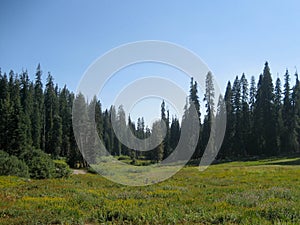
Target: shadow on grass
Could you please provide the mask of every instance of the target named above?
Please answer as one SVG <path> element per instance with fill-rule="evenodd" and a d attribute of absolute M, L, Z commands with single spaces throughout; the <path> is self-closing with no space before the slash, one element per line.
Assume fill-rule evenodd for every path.
<path fill-rule="evenodd" d="M 300 159 L 294 159 L 296 160 L 287 161 L 277 162 L 269 163 L 269 165 L 300 165 Z"/>

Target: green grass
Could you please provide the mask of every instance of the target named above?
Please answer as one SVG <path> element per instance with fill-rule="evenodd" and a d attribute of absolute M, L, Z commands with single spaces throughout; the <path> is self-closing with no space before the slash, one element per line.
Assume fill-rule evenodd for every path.
<path fill-rule="evenodd" d="M 142 187 L 130 187 L 113 183 L 98 175 L 93 174 L 79 175 L 73 175 L 67 179 L 30 180 L 14 177 L 0 177 L 0 224 L 300 224 L 300 158 L 290 159 L 285 158 L 259 161 L 225 163 L 211 166 L 203 172 L 199 172 L 198 167 L 186 167 L 170 179 L 158 184 Z"/>

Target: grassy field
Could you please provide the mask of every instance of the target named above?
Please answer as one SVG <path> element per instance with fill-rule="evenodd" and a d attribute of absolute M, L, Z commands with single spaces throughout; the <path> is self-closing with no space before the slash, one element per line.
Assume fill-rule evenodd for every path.
<path fill-rule="evenodd" d="M 245 162 L 237 162 L 214 165 L 200 173 L 197 167 L 186 167 L 174 176 L 166 181 L 158 184 L 142 187 L 130 187 L 113 183 L 98 175 L 91 174 L 79 175 L 73 175 L 67 179 L 30 180 L 14 177 L 0 177 L 0 224 L 147 224 L 300 224 L 300 158 L 284 159 Z"/>

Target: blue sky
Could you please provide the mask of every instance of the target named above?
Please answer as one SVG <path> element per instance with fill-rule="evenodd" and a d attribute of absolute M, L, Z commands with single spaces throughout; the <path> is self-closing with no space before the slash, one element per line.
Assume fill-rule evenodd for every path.
<path fill-rule="evenodd" d="M 0 0 L 0 66 L 2 71 L 7 72 L 11 69 L 18 73 L 27 68 L 32 76 L 39 62 L 44 72 L 44 78 L 49 70 L 60 86 L 66 84 L 74 92 L 82 75 L 91 63 L 110 49 L 129 42 L 144 40 L 160 40 L 173 42 L 189 49 L 199 55 L 212 71 L 223 91 L 228 80 L 233 80 L 235 76 L 245 72 L 248 78 L 252 75 L 258 76 L 261 72 L 265 61 L 269 61 L 274 78 L 279 74 L 281 78 L 287 67 L 293 75 L 296 66 L 300 67 L 300 24 L 299 20 L 300 2 L 296 0 L 281 1 L 277 0 L 264 0 L 241 1 L 233 0 L 223 1 L 219 0 L 207 1 L 123 1 L 95 0 L 84 1 L 75 0 L 71 1 L 11 0 Z M 103 98 L 111 96 L 124 80 L 115 78 L 119 81 L 119 86 L 109 86 L 107 93 Z M 156 73 L 160 70 L 146 71 L 146 66 L 142 73 Z M 188 82 L 181 82 L 188 90 Z M 103 99 L 105 105 L 109 105 L 109 100 Z"/>

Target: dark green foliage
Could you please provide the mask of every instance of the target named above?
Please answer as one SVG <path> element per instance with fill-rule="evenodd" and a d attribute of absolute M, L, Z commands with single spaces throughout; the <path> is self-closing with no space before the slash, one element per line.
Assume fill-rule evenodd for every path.
<path fill-rule="evenodd" d="M 242 126 L 243 128 L 242 119 L 242 111 L 241 92 L 241 83 L 238 76 L 237 75 L 233 84 L 232 91 L 233 113 L 233 118 L 234 132 L 232 148 L 233 154 L 237 156 L 241 154 L 241 150 L 243 146 L 242 139 Z"/>
<path fill-rule="evenodd" d="M 52 148 L 52 154 L 54 158 L 58 158 L 61 154 L 62 138 L 62 120 L 60 116 L 59 115 L 55 115 L 53 121 L 53 125 L 52 140 L 51 142 L 53 143 Z"/>
<path fill-rule="evenodd" d="M 201 118 L 200 105 L 198 93 L 198 85 L 196 81 L 195 82 L 193 78 L 191 78 L 190 86 L 190 90 L 189 101 L 186 103 L 185 108 L 185 116 L 183 117 L 187 118 L 189 117 L 188 112 L 192 106 L 192 104 L 195 108 L 198 115 L 198 117 L 196 118 L 190 118 L 200 123 L 194 125 L 196 126 L 200 126 L 200 130 L 201 128 Z M 195 152 L 193 156 L 193 159 L 197 159 L 197 158 L 201 157 L 202 151 L 202 150 L 204 147 L 204 145 L 202 139 L 202 134 L 200 133 L 199 132 L 198 143 L 196 147 Z"/>
<path fill-rule="evenodd" d="M 206 82 L 204 98 L 206 109 L 206 113 L 207 113 L 204 118 L 202 134 L 201 139 L 198 141 L 201 141 L 201 148 L 200 155 L 197 157 L 201 157 L 203 153 L 203 152 L 207 145 L 211 136 L 212 132 L 214 132 L 212 129 L 212 123 L 215 118 L 215 102 L 214 104 L 215 98 L 215 93 L 213 81 L 212 73 L 209 71 L 206 76 Z"/>
<path fill-rule="evenodd" d="M 170 146 L 170 153 L 175 150 L 177 145 L 178 145 L 178 143 L 180 136 L 180 124 L 177 118 L 176 117 L 172 119 L 170 130 L 170 140 L 169 138 Z"/>
<path fill-rule="evenodd" d="M 232 93 L 232 89 L 230 81 L 227 84 L 226 90 L 224 98 L 225 103 L 226 107 L 227 118 L 226 125 L 225 135 L 224 139 L 219 155 L 220 158 L 225 158 L 229 156 L 230 156 L 231 153 L 230 152 L 232 148 L 233 139 L 234 133 L 234 117 L 233 110 Z"/>
<path fill-rule="evenodd" d="M 263 74 L 262 92 L 263 110 L 263 118 L 264 124 L 263 135 L 265 142 L 264 146 L 263 153 L 268 156 L 275 155 L 278 150 L 278 146 L 276 144 L 276 137 L 277 137 L 275 124 L 276 120 L 275 121 L 274 99 L 274 88 L 270 71 L 270 69 L 267 62 L 266 62 Z"/>
<path fill-rule="evenodd" d="M 29 173 L 31 178 L 38 179 L 42 179 L 55 177 L 56 170 L 55 169 L 55 165 L 53 161 L 50 156 L 40 150 L 38 150 L 33 148 L 29 148 L 24 151 L 20 157 L 23 161 L 24 160 L 29 168 Z"/>
<path fill-rule="evenodd" d="M 190 104 L 192 102 L 194 105 L 198 114 L 200 120 L 201 113 L 200 112 L 200 105 L 198 93 L 198 85 L 196 81 L 194 82 L 193 78 L 191 78 L 190 87 L 190 91 L 189 100 Z"/>
<path fill-rule="evenodd" d="M 274 102 L 274 89 L 271 76 L 270 69 L 266 61 L 263 74 L 260 77 L 258 84 L 256 99 L 254 110 L 254 122 L 253 127 L 255 136 L 257 152 L 254 153 L 267 156 L 275 155 L 278 150 L 277 142 L 276 125 L 275 113 Z"/>
<path fill-rule="evenodd" d="M 282 147 L 284 152 L 296 152 L 299 148 L 299 144 L 297 135 L 298 119 L 298 113 L 295 113 L 295 101 L 296 103 L 295 95 L 296 93 L 291 94 L 290 81 L 290 76 L 288 70 L 287 70 L 285 74 L 284 95 L 282 112 L 283 124 L 284 128 L 283 129 L 283 135 L 282 139 L 283 145 Z M 295 87 L 297 90 L 297 83 Z"/>
<path fill-rule="evenodd" d="M 47 79 L 47 83 L 46 85 L 45 96 L 44 106 L 45 108 L 45 152 L 50 153 L 54 151 L 53 146 L 55 138 L 53 138 L 54 126 L 54 117 L 57 116 L 58 112 L 57 98 L 53 81 L 53 78 L 49 72 Z"/>
<path fill-rule="evenodd" d="M 69 90 L 68 90 L 65 85 L 64 87 L 60 93 L 59 98 L 59 116 L 61 120 L 61 139 L 60 156 L 62 156 L 67 157 L 67 156 L 70 151 L 71 146 L 70 143 L 71 138 L 70 135 L 70 131 L 72 128 L 72 115 L 71 108 L 72 102 L 70 102 L 70 97 L 69 99 L 70 94 Z M 58 138 L 60 138 L 59 136 L 58 134 Z"/>
<path fill-rule="evenodd" d="M 5 175 L 17 176 L 22 177 L 29 177 L 29 169 L 27 165 L 26 165 L 24 161 L 20 160 L 15 156 L 10 156 L 5 152 L 0 150 L 0 176 Z"/>
<path fill-rule="evenodd" d="M 281 80 L 278 78 L 277 77 L 274 93 L 275 91 L 274 104 L 274 110 L 276 122 L 276 131 L 277 135 L 276 139 L 276 143 L 278 147 L 278 149 L 282 151 L 283 149 L 283 143 L 284 135 L 283 128 L 282 109 L 282 97 L 281 84 Z"/>
<path fill-rule="evenodd" d="M 44 142 L 44 101 L 43 86 L 41 78 L 42 74 L 42 72 L 39 64 L 37 68 L 34 87 L 33 96 L 33 111 L 31 119 L 32 119 L 32 143 L 34 147 L 38 148 L 45 149 Z"/>
<path fill-rule="evenodd" d="M 72 171 L 66 162 L 62 160 L 54 160 L 55 168 L 55 178 L 66 178 L 70 176 L 72 172 Z"/>
<path fill-rule="evenodd" d="M 241 125 L 242 123 L 241 130 L 241 140 L 242 146 L 241 144 L 240 154 L 243 156 L 247 155 L 249 150 L 250 141 L 249 136 L 250 138 L 250 111 L 248 101 L 249 103 L 249 98 L 248 100 L 249 95 L 249 91 L 248 82 L 244 74 L 243 73 L 240 81 L 241 83 L 241 101 L 242 107 L 241 112 Z"/>
<path fill-rule="evenodd" d="M 168 157 L 171 152 L 170 145 L 170 125 L 169 110 L 166 111 L 164 99 L 161 105 L 161 120 L 164 121 L 164 122 L 166 126 L 166 133 L 163 142 L 164 147 L 163 156 L 164 159 Z"/>
<path fill-rule="evenodd" d="M 28 145 L 32 145 L 32 125 L 31 120 L 33 112 L 33 84 L 30 82 L 27 71 L 21 73 L 20 78 L 20 100 L 23 111 L 22 119 L 24 124 L 23 129 L 24 127 L 24 132 L 26 136 L 26 142 Z"/>
<path fill-rule="evenodd" d="M 292 98 L 293 110 L 293 115 L 294 119 L 293 128 L 296 130 L 294 131 L 297 135 L 297 140 L 298 146 L 300 143 L 300 85 L 298 77 L 298 73 L 296 71 L 295 75 L 296 79 L 295 85 L 293 88 Z M 295 149 L 295 152 L 298 153 L 300 152 L 299 146 L 298 149 Z"/>

